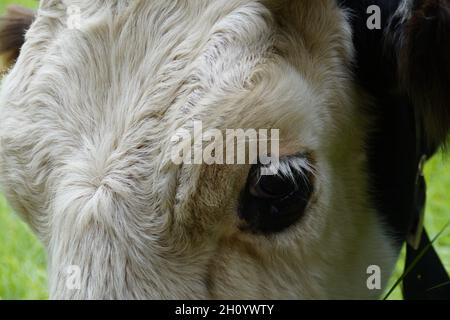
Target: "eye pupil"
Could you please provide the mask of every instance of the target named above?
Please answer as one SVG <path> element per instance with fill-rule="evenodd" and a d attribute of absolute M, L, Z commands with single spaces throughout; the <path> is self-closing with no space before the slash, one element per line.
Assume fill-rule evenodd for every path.
<path fill-rule="evenodd" d="M 271 214 L 274 215 L 279 215 L 280 213 L 279 209 L 275 206 L 271 206 Z"/>

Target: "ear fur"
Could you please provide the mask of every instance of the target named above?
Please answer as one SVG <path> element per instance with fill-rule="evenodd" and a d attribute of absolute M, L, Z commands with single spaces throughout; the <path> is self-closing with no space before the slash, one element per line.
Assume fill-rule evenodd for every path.
<path fill-rule="evenodd" d="M 4 68 L 9 67 L 16 59 L 25 40 L 25 33 L 32 23 L 34 19 L 35 13 L 34 11 L 17 5 L 13 5 L 7 8 L 6 16 L 0 17 L 0 54 L 3 58 Z"/>
<path fill-rule="evenodd" d="M 409 16 L 402 24 L 398 31 L 397 44 L 398 74 L 401 87 L 409 96 L 415 108 L 424 122 L 424 128 L 428 144 L 433 148 L 445 143 L 450 129 L 450 0 L 410 0 Z"/>

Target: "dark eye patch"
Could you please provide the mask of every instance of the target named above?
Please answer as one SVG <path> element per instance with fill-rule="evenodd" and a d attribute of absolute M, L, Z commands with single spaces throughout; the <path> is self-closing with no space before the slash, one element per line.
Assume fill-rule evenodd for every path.
<path fill-rule="evenodd" d="M 252 167 L 249 174 L 246 185 L 241 195 L 240 203 L 238 211 L 239 216 L 243 221 L 242 229 L 253 233 L 262 234 L 269 234 L 281 232 L 297 222 L 303 215 L 313 192 L 313 177 L 312 172 L 308 167 L 297 165 L 302 162 L 306 164 L 307 158 L 303 155 L 287 157 L 280 159 L 281 169 L 277 175 L 260 175 L 265 166 L 258 164 Z"/>

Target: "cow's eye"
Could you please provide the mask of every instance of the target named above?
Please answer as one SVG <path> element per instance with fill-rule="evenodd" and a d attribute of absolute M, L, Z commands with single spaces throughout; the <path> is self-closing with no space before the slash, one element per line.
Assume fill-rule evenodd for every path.
<path fill-rule="evenodd" d="M 307 162 L 304 158 L 298 157 L 290 157 L 281 160 L 281 167 L 277 173 L 273 175 L 263 175 L 262 172 L 267 172 L 267 167 L 260 165 L 256 165 L 251 168 L 248 178 L 246 186 L 242 193 L 239 208 L 239 215 L 243 222 L 241 228 L 244 230 L 256 233 L 268 234 L 280 232 L 297 222 L 303 215 L 313 191 L 313 177 L 310 170 L 299 164 Z"/>

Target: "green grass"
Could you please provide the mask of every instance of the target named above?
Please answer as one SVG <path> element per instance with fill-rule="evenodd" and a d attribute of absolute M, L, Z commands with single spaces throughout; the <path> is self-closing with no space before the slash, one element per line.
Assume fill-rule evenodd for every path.
<path fill-rule="evenodd" d="M 4 197 L 0 195 L 0 299 L 46 299 L 48 294 L 47 289 L 46 258 L 43 247 L 30 230 L 18 217 L 12 214 L 6 203 Z M 8 5 L 13 3 L 35 8 L 38 2 L 34 0 L 0 0 L 0 13 L 3 13 Z"/>
<path fill-rule="evenodd" d="M 6 7 L 10 5 L 11 4 L 18 4 L 23 6 L 32 7 L 36 7 L 38 2 L 35 0 L 1 0 L 0 5 L 0 13 L 2 13 L 5 11 Z"/>
<path fill-rule="evenodd" d="M 428 162 L 425 168 L 425 174 L 427 181 L 427 197 L 425 225 L 431 239 L 450 221 L 450 199 L 449 195 L 450 187 L 450 161 L 449 157 L 442 154 L 438 154 Z M 441 236 L 436 241 L 434 246 L 447 270 L 450 271 L 450 231 L 448 227 Z M 389 288 L 393 285 L 395 281 L 401 276 L 404 266 L 404 260 L 405 252 L 403 250 L 395 271 L 390 281 Z M 391 296 L 390 299 L 401 299 L 402 297 L 400 288 L 398 287 Z"/>
<path fill-rule="evenodd" d="M 7 206 L 4 198 L 0 195 L 0 299 L 43 299 L 47 297 L 46 273 L 46 257 L 43 248 L 29 229 L 19 218 L 12 214 Z"/>
<path fill-rule="evenodd" d="M 4 198 L 0 194 L 0 299 L 47 299 L 46 258 L 44 249 L 26 225 L 15 216 L 7 206 Z M 428 163 L 425 171 L 428 183 L 428 196 L 426 220 L 426 225 L 431 238 L 450 220 L 450 199 L 449 195 L 450 185 L 450 160 L 439 154 Z M 450 270 L 450 230 L 447 230 L 437 241 L 435 247 L 442 259 L 447 269 Z M 7 6 L 12 3 L 30 6 L 34 6 L 38 3 L 34 0 L 0 0 L 0 13 L 4 11 Z M 399 278 L 403 270 L 403 254 L 398 263 L 396 270 L 390 282 L 390 286 Z M 401 299 L 400 289 L 397 287 L 390 299 Z"/>

